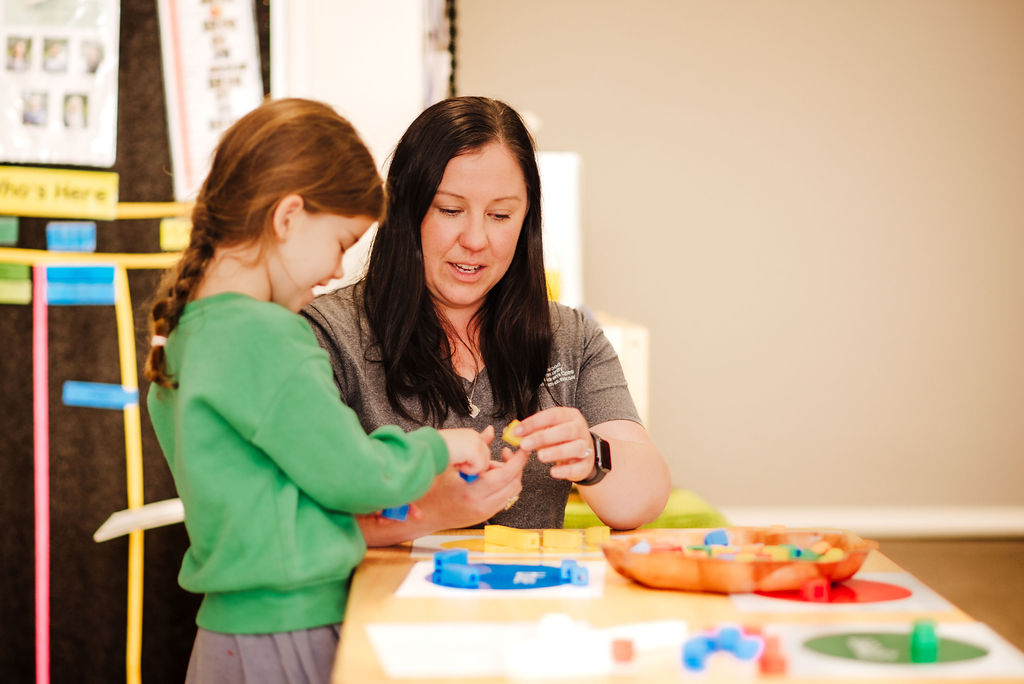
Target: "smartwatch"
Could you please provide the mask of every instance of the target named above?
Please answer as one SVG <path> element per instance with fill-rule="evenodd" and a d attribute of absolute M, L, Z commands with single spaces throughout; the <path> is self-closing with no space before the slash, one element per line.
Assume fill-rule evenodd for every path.
<path fill-rule="evenodd" d="M 586 479 L 578 481 L 574 484 L 581 486 L 588 486 L 596 484 L 601 481 L 612 468 L 611 452 L 610 443 L 591 431 L 594 447 L 594 466 L 591 473 Z"/>

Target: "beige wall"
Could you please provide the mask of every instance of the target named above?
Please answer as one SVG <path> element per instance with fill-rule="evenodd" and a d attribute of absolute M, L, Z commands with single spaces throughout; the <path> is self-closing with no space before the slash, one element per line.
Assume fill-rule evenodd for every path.
<path fill-rule="evenodd" d="M 895 505 L 1024 504 L 1024 2 L 979 0 L 736 1 L 458 0 L 459 93 L 497 96 L 538 117 L 540 149 L 578 151 L 583 158 L 582 205 L 585 297 L 589 306 L 647 325 L 651 333 L 651 432 L 670 462 L 676 485 L 693 488 L 717 505 L 881 504 Z"/>

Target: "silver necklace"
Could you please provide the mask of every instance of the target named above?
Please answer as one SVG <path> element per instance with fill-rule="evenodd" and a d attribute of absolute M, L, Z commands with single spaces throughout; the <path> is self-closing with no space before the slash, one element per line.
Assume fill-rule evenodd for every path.
<path fill-rule="evenodd" d="M 473 398 L 478 379 L 481 372 L 477 372 L 471 385 L 471 389 L 467 396 L 469 412 L 469 416 L 473 418 L 477 417 L 480 413 L 480 408 L 473 402 Z"/>

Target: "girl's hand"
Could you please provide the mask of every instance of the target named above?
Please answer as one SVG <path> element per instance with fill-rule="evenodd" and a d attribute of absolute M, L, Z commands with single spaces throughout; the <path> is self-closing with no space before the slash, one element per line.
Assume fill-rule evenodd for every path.
<path fill-rule="evenodd" d="M 541 411 L 521 421 L 513 432 L 521 439 L 520 448 L 526 451 L 535 451 L 539 460 L 544 463 L 553 464 L 550 470 L 551 477 L 575 482 L 586 479 L 592 474 L 594 463 L 593 441 L 588 424 L 578 409 L 569 407 L 553 407 Z"/>
<path fill-rule="evenodd" d="M 479 433 L 469 428 L 442 429 L 438 431 L 448 447 L 449 457 L 449 463 L 463 473 L 470 475 L 479 475 L 490 467 L 490 445 L 494 437 L 494 426 L 489 426 Z"/>

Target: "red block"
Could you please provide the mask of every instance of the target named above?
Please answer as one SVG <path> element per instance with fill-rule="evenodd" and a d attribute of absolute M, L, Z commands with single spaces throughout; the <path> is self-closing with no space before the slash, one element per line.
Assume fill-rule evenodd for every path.
<path fill-rule="evenodd" d="M 822 578 L 814 578 L 804 582 L 801 587 L 801 596 L 805 601 L 814 602 L 829 602 L 831 594 L 831 585 L 828 579 Z"/>

